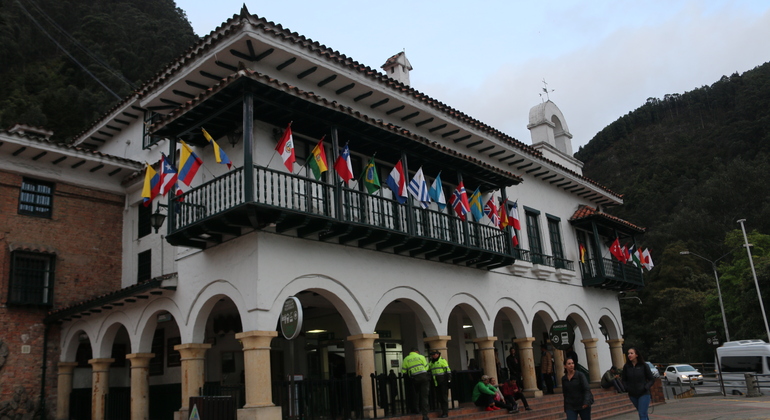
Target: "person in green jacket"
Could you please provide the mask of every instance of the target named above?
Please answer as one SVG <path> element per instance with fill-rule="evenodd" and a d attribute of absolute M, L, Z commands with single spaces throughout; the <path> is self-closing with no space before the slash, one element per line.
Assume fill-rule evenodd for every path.
<path fill-rule="evenodd" d="M 472 399 L 475 405 L 483 408 L 487 411 L 494 411 L 506 408 L 508 409 L 509 413 L 513 413 L 512 405 L 510 406 L 501 400 L 495 400 L 495 396 L 497 395 L 497 388 L 493 385 L 490 384 L 491 377 L 484 374 L 474 388 L 472 394 Z"/>
<path fill-rule="evenodd" d="M 420 354 L 418 348 L 412 348 L 410 354 L 405 357 L 402 364 L 402 373 L 408 377 L 412 381 L 419 411 L 422 416 L 423 420 L 428 420 L 430 377 L 428 362 L 425 357 Z"/>
<path fill-rule="evenodd" d="M 448 389 L 451 371 L 446 360 L 441 358 L 441 354 L 438 350 L 434 350 L 429 353 L 430 359 L 429 367 L 436 389 L 436 393 L 441 410 L 440 418 L 444 418 L 448 417 Z"/>

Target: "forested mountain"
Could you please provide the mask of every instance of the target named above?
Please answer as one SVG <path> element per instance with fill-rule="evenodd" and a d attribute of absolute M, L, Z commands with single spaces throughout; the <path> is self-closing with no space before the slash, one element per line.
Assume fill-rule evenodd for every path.
<path fill-rule="evenodd" d="M 718 264 L 731 339 L 761 338 L 768 341 L 751 272 L 737 219 L 746 219 L 747 230 L 759 232 L 750 236 L 760 287 L 766 304 L 770 304 L 770 279 L 767 242 L 770 230 L 770 62 L 741 74 L 724 76 L 714 84 L 681 94 L 666 95 L 663 99 L 649 98 L 645 104 L 609 125 L 574 155 L 585 163 L 583 174 L 625 194 L 625 205 L 609 212 L 649 229 L 640 242 L 651 249 L 656 267 L 646 278 L 647 287 L 638 293 L 643 305 L 629 300 L 622 302 L 627 343 L 644 347 L 659 361 L 713 361 L 712 350 L 706 344 L 706 330 L 715 330 L 725 340 L 712 265 L 692 255 L 679 255 L 684 249 L 713 261 L 727 254 Z"/>
<path fill-rule="evenodd" d="M 17 122 L 55 130 L 54 140 L 65 141 L 78 133 L 130 92 L 191 46 L 197 39 L 183 11 L 170 0 L 0 0 L 0 81 L 0 127 L 7 129 Z M 104 86 L 89 76 L 89 72 L 96 76 Z M 73 58 L 82 64 L 85 70 L 76 64 Z M 113 71 L 99 63 L 106 63 Z"/>

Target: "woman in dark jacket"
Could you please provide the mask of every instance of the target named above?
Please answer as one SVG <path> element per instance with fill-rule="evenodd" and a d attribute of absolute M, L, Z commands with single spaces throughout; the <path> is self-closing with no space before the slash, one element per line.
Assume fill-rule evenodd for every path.
<path fill-rule="evenodd" d="M 654 382 L 654 377 L 650 369 L 643 359 L 636 348 L 628 348 L 627 356 L 628 362 L 623 366 L 622 376 L 622 380 L 631 401 L 636 408 L 638 412 L 640 420 L 648 420 L 648 408 L 651 400 L 650 389 Z"/>
<path fill-rule="evenodd" d="M 575 361 L 571 358 L 565 359 L 565 374 L 562 378 L 562 390 L 564 398 L 564 410 L 567 416 L 567 420 L 577 420 L 578 416 L 583 420 L 590 420 L 591 414 L 592 395 L 590 391 L 589 383 L 585 375 L 575 369 Z"/>

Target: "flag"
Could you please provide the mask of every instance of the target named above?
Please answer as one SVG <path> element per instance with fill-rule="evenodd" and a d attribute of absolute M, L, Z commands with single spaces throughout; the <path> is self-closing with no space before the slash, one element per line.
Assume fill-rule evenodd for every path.
<path fill-rule="evenodd" d="M 621 248 L 621 252 L 624 257 L 624 258 L 623 262 L 627 263 L 632 262 L 632 259 L 631 254 L 628 247 L 625 245 L 624 244 Z"/>
<path fill-rule="evenodd" d="M 170 163 L 165 155 L 161 152 L 160 171 L 159 175 L 160 179 L 160 183 L 159 194 L 165 196 L 170 190 L 172 186 L 176 184 L 178 175 L 176 170 Z"/>
<path fill-rule="evenodd" d="M 379 190 L 381 186 L 378 173 L 372 156 L 364 171 L 365 175 L 364 181 L 364 185 L 369 193 L 371 194 Z"/>
<path fill-rule="evenodd" d="M 186 185 L 190 186 L 192 180 L 203 163 L 202 159 L 198 157 L 184 141 L 180 141 L 181 145 L 178 179 L 182 181 Z"/>
<path fill-rule="evenodd" d="M 625 255 L 623 253 L 619 243 L 619 239 L 617 238 L 616 238 L 609 248 L 610 253 L 618 260 L 622 262 L 626 261 Z"/>
<path fill-rule="evenodd" d="M 275 149 L 280 154 L 287 169 L 291 172 L 293 172 L 293 165 L 295 161 L 295 149 L 294 145 L 292 132 L 290 123 L 287 127 L 282 136 Z"/>
<path fill-rule="evenodd" d="M 635 265 L 637 267 L 641 269 L 643 267 L 642 262 L 644 258 L 642 254 L 642 250 L 641 249 L 637 249 L 636 251 L 631 253 L 632 258 Z"/>
<path fill-rule="evenodd" d="M 651 271 L 654 266 L 654 265 L 651 258 L 651 254 L 649 250 L 650 249 L 645 249 L 642 253 L 643 258 L 642 263 L 645 268 L 649 271 Z"/>
<path fill-rule="evenodd" d="M 146 163 L 145 179 L 142 192 L 143 201 L 143 205 L 146 207 L 150 205 L 154 198 L 158 195 L 160 187 L 160 177 L 154 169 L 150 165 Z"/>
<path fill-rule="evenodd" d="M 327 160 L 323 143 L 323 136 L 315 147 L 311 152 L 311 158 L 308 163 L 313 173 L 316 180 L 320 179 L 322 174 L 328 170 L 327 164 Z"/>
<path fill-rule="evenodd" d="M 514 247 L 518 246 L 519 242 L 517 234 L 515 229 L 512 229 L 512 243 Z"/>
<path fill-rule="evenodd" d="M 205 129 L 201 128 L 203 134 L 207 141 L 213 145 L 214 151 L 215 156 L 217 163 L 226 164 L 229 170 L 233 164 L 229 158 L 226 154 L 213 139 L 210 135 Z"/>
<path fill-rule="evenodd" d="M 478 222 L 483 218 L 483 210 L 481 194 L 480 190 L 477 186 L 477 188 L 471 196 L 469 202 L 470 210 L 475 220 Z"/>
<path fill-rule="evenodd" d="M 387 178 L 386 183 L 393 192 L 395 197 L 400 204 L 406 203 L 407 196 L 406 180 L 401 161 L 399 160 Z"/>
<path fill-rule="evenodd" d="M 500 218 L 497 207 L 495 203 L 495 198 L 493 193 L 489 199 L 486 203 L 484 207 L 484 214 L 490 219 L 494 226 L 499 227 L 500 225 Z"/>
<path fill-rule="evenodd" d="M 442 184 L 439 173 L 433 183 L 429 190 L 429 195 L 433 201 L 437 203 L 439 210 L 444 210 L 446 207 L 446 198 L 444 193 Z"/>
<path fill-rule="evenodd" d="M 470 210 L 466 191 L 462 181 L 458 185 L 453 194 L 453 199 L 452 206 L 455 212 L 460 219 L 464 221 L 466 220 L 466 215 Z"/>
<path fill-rule="evenodd" d="M 509 217 L 509 223 L 512 225 L 515 230 L 521 230 L 520 220 L 518 210 L 518 206 L 517 202 L 518 201 L 514 202 L 510 210 Z"/>
<path fill-rule="evenodd" d="M 352 167 L 349 148 L 347 144 L 346 144 L 340 155 L 334 164 L 334 168 L 342 180 L 347 184 L 349 180 L 353 178 Z"/>
<path fill-rule="evenodd" d="M 585 264 L 586 262 L 586 248 L 581 242 L 579 245 L 579 259 L 581 263 Z"/>
<path fill-rule="evenodd" d="M 507 203 L 501 203 L 499 210 L 500 218 L 500 223 L 499 225 L 500 229 L 504 229 L 511 224 L 509 222 L 506 206 L 507 208 Z"/>
<path fill-rule="evenodd" d="M 408 187 L 409 191 L 415 199 L 419 202 L 421 207 L 424 209 L 428 208 L 430 204 L 430 198 L 428 190 L 428 187 L 423 174 L 422 168 L 420 167 L 411 180 Z"/>

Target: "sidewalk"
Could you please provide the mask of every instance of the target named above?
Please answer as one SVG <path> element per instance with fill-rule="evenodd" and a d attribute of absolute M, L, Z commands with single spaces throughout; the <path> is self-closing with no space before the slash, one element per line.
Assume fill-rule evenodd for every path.
<path fill-rule="evenodd" d="M 651 420 L 684 420 L 689 419 L 696 420 L 759 420 L 770 420 L 770 396 L 748 398 L 744 396 L 723 396 L 714 394 L 681 399 L 669 399 L 666 403 L 650 407 L 649 416 Z M 635 412 L 604 418 L 608 420 L 638 420 L 638 414 Z"/>

